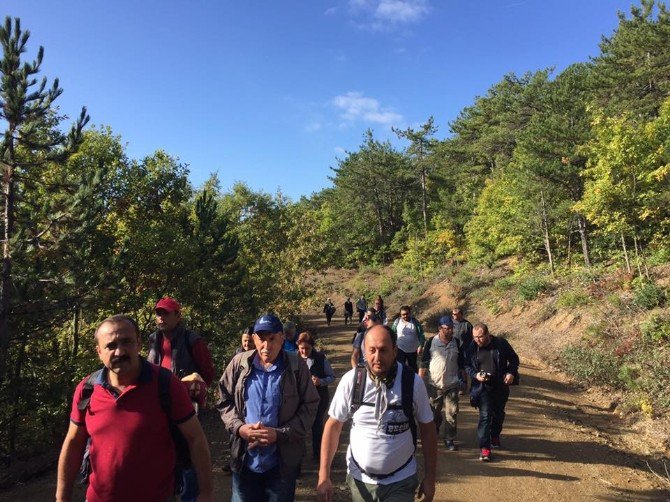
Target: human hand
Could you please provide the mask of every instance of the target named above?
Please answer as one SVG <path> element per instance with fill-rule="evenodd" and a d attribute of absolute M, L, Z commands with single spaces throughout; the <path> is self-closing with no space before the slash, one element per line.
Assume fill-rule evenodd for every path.
<path fill-rule="evenodd" d="M 320 378 L 316 377 L 317 376 L 312 376 L 312 381 L 315 386 L 320 386 Z"/>
<path fill-rule="evenodd" d="M 506 373 L 504 379 L 504 384 L 506 385 L 510 385 L 513 383 L 514 379 L 514 375 L 510 373 Z"/>
<path fill-rule="evenodd" d="M 317 502 L 331 502 L 333 499 L 333 488 L 331 480 L 328 478 L 322 480 L 320 477 L 317 486 Z"/>
<path fill-rule="evenodd" d="M 259 422 L 255 424 L 245 424 L 238 429 L 238 435 L 248 443 L 248 449 L 252 449 L 260 445 L 259 440 L 257 436 L 257 432 L 260 428 L 262 424 Z"/>
<path fill-rule="evenodd" d="M 259 422 L 259 428 L 253 433 L 254 437 L 258 442 L 260 446 L 265 446 L 270 445 L 276 443 L 277 439 L 277 432 L 275 428 L 265 426 Z"/>
<path fill-rule="evenodd" d="M 435 494 L 435 481 L 424 478 L 424 480 L 420 483 L 417 495 L 419 500 L 423 502 L 432 502 Z"/>

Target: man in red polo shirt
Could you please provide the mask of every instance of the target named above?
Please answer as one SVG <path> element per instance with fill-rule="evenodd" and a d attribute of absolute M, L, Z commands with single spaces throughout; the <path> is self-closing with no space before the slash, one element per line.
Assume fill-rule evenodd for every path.
<path fill-rule="evenodd" d="M 166 417 L 160 402 L 158 384 L 159 368 L 142 359 L 139 354 L 140 342 L 136 323 L 128 316 L 116 315 L 105 320 L 96 331 L 97 353 L 104 366 L 93 386 L 88 406 L 82 411 L 79 406 L 88 376 L 75 389 L 69 427 L 60 455 L 58 467 L 57 501 L 71 501 L 74 482 L 77 476 L 88 438 L 92 438 L 89 450 L 91 471 L 86 496 L 87 502 L 136 501 L 173 501 L 176 454 L 168 420 L 177 425 L 187 442 L 200 488 L 200 501 L 214 501 L 211 478 L 211 459 L 207 441 L 184 385 L 173 375 L 170 381 L 170 417 Z"/>

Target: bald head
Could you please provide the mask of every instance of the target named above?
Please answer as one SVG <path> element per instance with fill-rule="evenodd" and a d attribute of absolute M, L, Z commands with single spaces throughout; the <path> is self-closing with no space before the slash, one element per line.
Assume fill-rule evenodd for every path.
<path fill-rule="evenodd" d="M 123 314 L 117 314 L 104 319 L 95 331 L 94 334 L 96 341 L 99 341 L 99 334 L 101 330 L 108 324 L 118 324 L 125 325 L 130 328 L 135 335 L 139 338 L 139 327 L 136 321 L 131 317 L 127 315 Z"/>
<path fill-rule="evenodd" d="M 365 346 L 366 358 L 370 371 L 377 376 L 384 376 L 395 362 L 397 353 L 396 338 L 392 331 L 387 326 L 381 325 L 374 325 L 365 333 Z"/>

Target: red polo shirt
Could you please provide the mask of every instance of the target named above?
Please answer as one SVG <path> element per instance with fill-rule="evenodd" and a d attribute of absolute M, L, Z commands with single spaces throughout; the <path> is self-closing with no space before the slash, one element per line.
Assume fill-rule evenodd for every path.
<path fill-rule="evenodd" d="M 158 366 L 149 363 L 142 359 L 142 369 L 137 383 L 128 387 L 118 396 L 108 383 L 106 367 L 95 384 L 89 403 L 88 412 L 79 410 L 78 406 L 86 379 L 82 380 L 75 390 L 70 420 L 77 425 L 85 427 L 91 438 L 90 452 L 91 472 L 86 498 L 88 502 L 121 501 L 162 501 L 173 495 L 174 487 L 174 472 L 176 454 L 167 419 L 161 407 L 158 395 Z M 171 408 L 171 420 L 176 423 L 182 423 L 191 418 L 195 413 L 186 389 L 173 374 L 170 384 Z"/>

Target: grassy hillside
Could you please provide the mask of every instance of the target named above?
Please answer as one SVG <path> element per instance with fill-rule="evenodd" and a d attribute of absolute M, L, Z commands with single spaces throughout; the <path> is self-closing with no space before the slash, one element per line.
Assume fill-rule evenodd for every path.
<path fill-rule="evenodd" d="M 495 334 L 507 337 L 525 359 L 543 367 L 548 371 L 561 373 L 573 384 L 589 389 L 594 401 L 610 411 L 613 420 L 621 421 L 626 435 L 617 439 L 629 446 L 649 452 L 670 452 L 670 309 L 667 301 L 670 282 L 670 264 L 650 266 L 648 279 L 642 280 L 617 269 L 574 270 L 552 276 L 544 268 L 533 268 L 506 260 L 491 268 L 445 267 L 429 277 L 419 278 L 395 266 L 356 270 L 329 270 L 319 278 L 318 294 L 313 306 L 319 307 L 328 295 L 338 304 L 337 320 L 341 315 L 345 296 L 351 296 L 354 301 L 362 293 L 371 301 L 379 293 L 384 299 L 391 319 L 403 304 L 411 305 L 429 333 L 435 331 L 437 318 L 455 306 L 463 307 L 470 322 L 486 322 Z"/>

